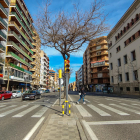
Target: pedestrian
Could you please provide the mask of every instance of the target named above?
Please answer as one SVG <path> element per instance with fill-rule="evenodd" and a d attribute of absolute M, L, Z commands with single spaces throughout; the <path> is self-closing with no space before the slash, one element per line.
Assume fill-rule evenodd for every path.
<path fill-rule="evenodd" d="M 79 92 L 80 94 L 81 92 L 80 98 L 77 102 L 78 105 L 79 103 L 79 102 L 83 97 L 83 104 L 87 104 L 84 102 L 84 98 L 86 93 L 84 93 L 84 88 L 82 87 Z"/>

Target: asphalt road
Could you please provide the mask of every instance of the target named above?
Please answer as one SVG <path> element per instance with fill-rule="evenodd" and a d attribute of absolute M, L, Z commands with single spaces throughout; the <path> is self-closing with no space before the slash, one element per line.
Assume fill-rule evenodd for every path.
<path fill-rule="evenodd" d="M 140 100 L 138 99 L 116 97 L 100 94 L 99 95 L 92 93 L 88 93 L 85 97 L 86 101 L 85 99 L 86 104 L 83 104 L 83 102 L 81 99 L 80 104 L 75 104 L 77 111 L 77 116 L 78 116 L 88 138 L 94 140 L 140 140 Z M 78 92 L 69 92 L 69 94 L 71 98 L 75 103 L 79 98 Z"/>
<path fill-rule="evenodd" d="M 37 128 L 34 134 L 30 133 L 31 135 L 30 139 L 34 139 L 40 128 L 42 123 L 44 122 L 48 115 L 49 106 L 50 108 L 58 98 L 58 93 L 56 92 L 54 93 L 46 93 L 41 97 L 43 98 L 35 100 L 31 100 L 21 101 L 21 98 L 10 99 L 2 101 L 0 101 L 0 140 L 20 140 L 24 139 L 27 135 L 40 120 L 41 119 L 42 119 L 40 124 Z"/>

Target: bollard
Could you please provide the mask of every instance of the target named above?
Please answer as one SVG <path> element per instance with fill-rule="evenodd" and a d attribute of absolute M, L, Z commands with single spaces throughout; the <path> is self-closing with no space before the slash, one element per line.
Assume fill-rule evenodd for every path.
<path fill-rule="evenodd" d="M 64 116 L 64 105 L 62 105 L 62 116 Z"/>
<path fill-rule="evenodd" d="M 68 106 L 68 112 L 70 117 L 71 111 L 70 109 L 71 107 L 70 103 L 66 100 L 67 101 L 63 102 L 62 107 L 62 116 L 64 116 L 64 104 L 66 103 L 70 104 Z M 68 114 L 67 113 L 67 115 L 68 115 Z"/>
<path fill-rule="evenodd" d="M 70 107 L 71 107 L 70 103 L 69 102 L 69 117 L 71 113 Z"/>

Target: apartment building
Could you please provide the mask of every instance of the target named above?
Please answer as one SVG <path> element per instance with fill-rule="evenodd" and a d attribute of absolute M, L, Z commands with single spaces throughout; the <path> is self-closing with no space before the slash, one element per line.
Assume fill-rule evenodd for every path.
<path fill-rule="evenodd" d="M 115 93 L 134 94 L 138 94 L 140 87 L 139 83 L 140 79 L 140 70 L 139 72 L 140 66 L 140 17 L 140 2 L 139 0 L 135 0 L 133 3 L 118 22 L 108 35 L 107 38 L 108 38 L 109 50 L 108 48 L 109 54 L 110 74 L 110 82 L 113 87 L 114 85 L 114 91 Z"/>
<path fill-rule="evenodd" d="M 83 69 L 83 65 L 78 69 L 80 70 L 76 71 L 77 75 L 76 82 L 76 86 L 78 90 L 83 86 L 84 86 L 84 76 Z"/>
<path fill-rule="evenodd" d="M 30 69 L 30 70 L 32 73 L 32 84 L 31 82 L 32 87 L 37 89 L 38 87 L 39 89 L 40 83 L 40 57 L 41 59 L 40 52 L 41 52 L 40 49 L 41 45 L 41 41 L 38 34 L 35 29 L 33 30 L 34 36 L 33 35 L 34 42 L 32 44 L 34 47 L 34 49 L 30 49 L 34 52 L 33 53 L 32 57 L 33 61 L 31 63 L 33 67 L 33 68 Z"/>
<path fill-rule="evenodd" d="M 106 36 L 102 36 L 102 37 L 97 38 L 91 41 L 88 46 L 85 52 L 83 57 L 83 61 L 84 65 L 83 64 L 84 72 L 84 81 L 85 89 L 89 91 L 102 91 L 102 90 L 104 86 L 108 86 L 110 82 L 109 77 L 109 62 L 108 53 L 107 38 Z"/>
<path fill-rule="evenodd" d="M 69 84 L 68 90 L 73 91 L 77 91 L 76 82 L 77 81 L 74 82 Z"/>
<path fill-rule="evenodd" d="M 40 66 L 40 87 L 48 88 L 48 84 L 49 80 L 48 82 L 49 78 L 49 58 L 46 53 L 42 50 L 41 49 L 40 55 L 41 59 Z"/>
<path fill-rule="evenodd" d="M 3 84 L 5 84 L 5 82 L 3 80 L 4 75 L 5 71 L 4 67 L 5 63 L 5 54 L 6 48 L 7 36 L 8 22 L 9 2 L 8 0 L 0 0 L 0 90 L 2 90 Z"/>

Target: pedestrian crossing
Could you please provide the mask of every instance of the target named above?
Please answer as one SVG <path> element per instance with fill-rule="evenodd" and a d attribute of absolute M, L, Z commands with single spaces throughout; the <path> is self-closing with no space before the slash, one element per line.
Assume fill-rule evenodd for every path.
<path fill-rule="evenodd" d="M 10 117 L 15 118 L 20 118 L 25 116 L 29 113 L 30 113 L 36 109 L 38 110 L 30 115 L 32 116 L 30 117 L 35 118 L 39 118 L 43 116 L 47 111 L 51 105 L 49 106 L 32 105 L 30 105 L 26 104 L 28 105 L 23 105 L 19 106 L 15 105 L 0 105 L 0 118 L 2 118 L 9 115 Z"/>
<path fill-rule="evenodd" d="M 121 116 L 135 115 L 136 114 L 140 115 L 140 111 L 139 104 L 128 104 L 122 103 L 110 104 L 106 104 L 108 105 L 99 103 L 95 105 L 89 104 L 87 104 L 83 106 L 79 105 L 76 105 L 77 108 L 80 113 L 83 117 L 90 117 L 94 116 L 92 115 L 94 112 L 100 116 L 105 117 L 110 117 L 114 115 L 114 113 Z M 84 114 L 86 114 L 88 113 L 91 115 L 89 116 L 84 116 Z M 82 107 L 82 109 L 78 109 L 80 108 Z"/>

